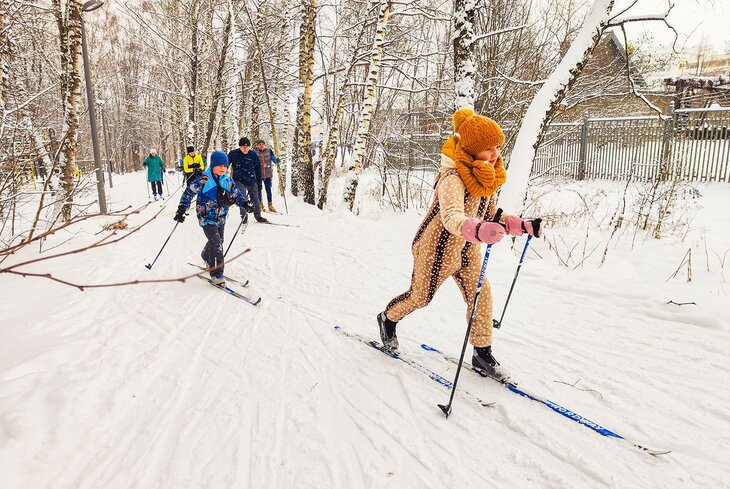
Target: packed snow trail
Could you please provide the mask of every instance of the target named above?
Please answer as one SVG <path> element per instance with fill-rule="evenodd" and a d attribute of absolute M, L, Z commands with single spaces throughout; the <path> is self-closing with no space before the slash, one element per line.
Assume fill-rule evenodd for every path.
<path fill-rule="evenodd" d="M 246 292 L 264 299 L 256 308 L 198 281 L 79 291 L 47 281 L 0 275 L 0 467 L 3 488 L 350 487 L 354 488 L 479 487 L 722 487 L 730 478 L 730 399 L 726 353 L 730 345 L 726 298 L 705 286 L 713 277 L 698 270 L 694 284 L 667 280 L 685 252 L 668 241 L 648 241 L 634 251 L 615 251 L 606 267 L 571 270 L 558 266 L 542 239 L 530 244 L 544 259 L 528 254 L 503 331 L 495 332 L 495 356 L 524 383 L 628 436 L 673 450 L 657 459 L 604 439 L 467 371 L 459 386 L 498 404 L 488 410 L 463 398 L 447 421 L 435 405 L 447 401 L 448 392 L 413 369 L 335 333 L 331 325 L 344 324 L 364 337 L 378 338 L 375 316 L 393 296 L 407 289 L 411 270 L 410 241 L 420 218 L 416 213 L 371 217 L 319 211 L 296 201 L 290 203 L 290 215 L 270 217 L 298 228 L 250 224 L 230 253 L 249 247 L 253 250 L 226 267 L 226 274 L 251 280 Z M 172 227 L 173 198 L 160 218 L 141 231 L 108 248 L 29 267 L 91 284 L 123 279 L 177 277 L 189 274 L 189 262 L 196 263 L 205 238 L 192 214 L 177 231 L 151 272 L 145 269 Z M 399 323 L 400 350 L 450 379 L 455 369 L 419 347 L 425 341 L 455 356 L 463 342 L 465 307 L 457 288 L 448 281 L 431 305 Z M 497 310 L 505 297 L 518 258 L 506 241 L 493 247 L 489 273 Z M 147 201 L 138 174 L 115 176 L 112 210 Z M 92 242 L 105 220 L 92 220 L 46 242 L 46 248 L 72 238 L 73 246 Z M 726 233 L 730 223 L 719 211 L 705 217 Z M 722 186 L 706 196 L 721 203 L 730 196 Z M 699 307 L 666 305 L 670 298 L 695 300 Z M 157 210 L 148 208 L 129 225 L 141 223 Z M 234 231 L 239 217 L 232 212 L 226 231 Z M 578 380 L 590 393 L 564 385 Z M 30 249 L 11 259 L 29 258 Z"/>

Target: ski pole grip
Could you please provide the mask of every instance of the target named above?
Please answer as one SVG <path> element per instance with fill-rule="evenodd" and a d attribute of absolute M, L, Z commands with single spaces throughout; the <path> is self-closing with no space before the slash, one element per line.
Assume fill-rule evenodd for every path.
<path fill-rule="evenodd" d="M 498 223 L 500 221 L 502 213 L 503 213 L 503 209 L 499 208 L 498 208 L 494 216 L 493 221 Z"/>
<path fill-rule="evenodd" d="M 533 230 L 537 229 L 538 231 L 535 237 L 540 238 L 542 234 L 541 224 L 542 220 L 542 218 L 535 218 L 537 219 L 533 219 Z"/>

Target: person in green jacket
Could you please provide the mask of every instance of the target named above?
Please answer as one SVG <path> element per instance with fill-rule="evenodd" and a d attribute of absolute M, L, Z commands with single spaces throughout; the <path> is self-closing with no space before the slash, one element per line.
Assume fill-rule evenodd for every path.
<path fill-rule="evenodd" d="M 158 156 L 155 149 L 151 149 L 149 154 L 142 164 L 142 166 L 147 168 L 147 181 L 150 182 L 155 200 L 158 200 L 158 196 L 162 199 L 162 176 L 165 170 L 165 166 L 163 161 L 160 156 Z"/>

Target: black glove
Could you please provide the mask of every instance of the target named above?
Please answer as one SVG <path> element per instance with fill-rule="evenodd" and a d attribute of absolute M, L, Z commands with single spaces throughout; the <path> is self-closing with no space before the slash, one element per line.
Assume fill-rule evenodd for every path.
<path fill-rule="evenodd" d="M 198 169 L 201 168 L 200 164 L 198 163 L 194 163 L 190 165 L 190 168 Z"/>
<path fill-rule="evenodd" d="M 181 205 L 178 208 L 176 215 L 174 216 L 174 220 L 180 223 L 183 223 L 185 219 L 185 213 L 187 209 L 187 208 Z"/>

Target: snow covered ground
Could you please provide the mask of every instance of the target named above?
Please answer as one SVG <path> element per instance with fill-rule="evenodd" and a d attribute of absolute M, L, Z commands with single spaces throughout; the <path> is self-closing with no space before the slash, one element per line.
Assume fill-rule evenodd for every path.
<path fill-rule="evenodd" d="M 609 428 L 650 447 L 671 449 L 669 456 L 653 457 L 599 435 L 467 371 L 459 385 L 496 405 L 488 409 L 457 393 L 453 414 L 447 421 L 435 404 L 447 402 L 449 392 L 421 373 L 334 332 L 335 324 L 376 339 L 375 316 L 393 296 L 407 289 L 411 271 L 410 241 L 421 217 L 416 213 L 363 212 L 359 217 L 340 211 L 322 212 L 290 199 L 290 215 L 268 217 L 300 227 L 269 227 L 252 222 L 234 244 L 232 254 L 249 247 L 253 250 L 228 266 L 227 274 L 252 280 L 245 293 L 264 297 L 260 306 L 252 307 L 193 278 L 187 282 L 79 290 L 45 280 L 0 274 L 0 471 L 3 488 L 420 488 L 424 487 L 599 488 L 718 488 L 730 485 L 730 363 L 730 319 L 725 274 L 730 273 L 730 214 L 730 185 L 711 185 L 682 205 L 690 224 L 683 236 L 657 240 L 625 231 L 611 244 L 605 265 L 597 267 L 608 232 L 557 217 L 545 240 L 534 240 L 501 329 L 496 334 L 494 354 L 527 387 Z M 179 227 L 152 271 L 145 269 L 171 230 L 179 192 L 153 223 L 115 245 L 26 267 L 85 284 L 178 277 L 192 273 L 187 261 L 198 262 L 204 236 L 192 215 Z M 431 305 L 399 323 L 401 351 L 450 379 L 454 366 L 419 348 L 424 342 L 458 356 L 463 339 L 465 306 L 454 284 L 448 281 Z M 494 247 L 487 271 L 500 313 L 520 254 L 506 239 Z M 572 185 L 540 197 L 541 210 L 558 216 L 576 210 L 578 194 L 620 193 L 620 185 L 597 182 Z M 108 218 L 88 220 L 47 240 L 43 248 L 59 252 L 93 242 Z M 140 173 L 115 177 L 111 209 L 146 203 Z M 668 282 L 690 246 L 693 250 L 692 279 L 688 284 L 686 267 Z M 128 220 L 130 226 L 142 223 L 161 208 L 156 202 Z M 3 267 L 34 256 L 36 245 L 4 261 Z M 611 214 L 613 207 L 589 204 L 594 216 Z M 227 243 L 240 220 L 234 211 L 227 227 Z M 576 257 L 598 245 L 598 250 L 581 265 Z M 682 307 L 666 302 L 697 302 Z"/>

